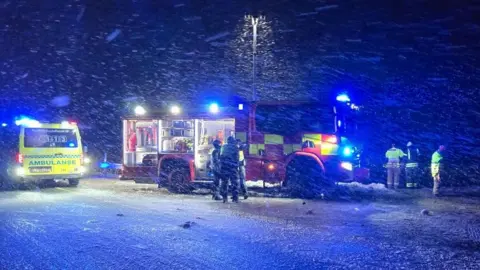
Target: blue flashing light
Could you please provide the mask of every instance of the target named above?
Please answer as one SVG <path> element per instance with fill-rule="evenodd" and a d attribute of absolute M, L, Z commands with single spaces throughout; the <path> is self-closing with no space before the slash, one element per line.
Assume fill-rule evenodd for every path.
<path fill-rule="evenodd" d="M 3 127 L 7 127 L 9 125 L 6 123 L 2 123 L 1 126 Z"/>
<path fill-rule="evenodd" d="M 244 109 L 244 105 L 242 104 L 238 104 L 238 108 L 239 110 L 243 110 Z"/>
<path fill-rule="evenodd" d="M 342 153 L 344 154 L 342 155 L 347 157 L 352 155 L 353 153 L 353 151 L 351 147 L 347 146 L 345 148 L 344 146 Z"/>
<path fill-rule="evenodd" d="M 100 164 L 100 168 L 105 169 L 109 168 L 110 166 L 111 165 L 107 162 L 103 162 Z"/>
<path fill-rule="evenodd" d="M 219 105 L 217 103 L 213 103 L 209 105 L 209 111 L 212 113 L 218 113 L 219 111 Z"/>
<path fill-rule="evenodd" d="M 69 143 L 69 147 L 75 147 L 75 144 L 73 143 Z"/>
<path fill-rule="evenodd" d="M 337 96 L 336 99 L 337 101 L 342 102 L 350 102 L 350 99 L 348 95 L 346 94 L 341 94 Z"/>
<path fill-rule="evenodd" d="M 39 121 L 22 116 L 20 119 L 16 120 L 15 123 L 18 126 L 35 127 L 40 127 L 41 125 Z"/>

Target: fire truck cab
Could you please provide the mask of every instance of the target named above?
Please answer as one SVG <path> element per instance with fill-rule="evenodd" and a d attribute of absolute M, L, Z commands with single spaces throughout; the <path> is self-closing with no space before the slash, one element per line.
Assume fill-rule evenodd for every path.
<path fill-rule="evenodd" d="M 309 102 L 261 102 L 238 104 L 234 106 L 220 106 L 214 103 L 202 109 L 181 110 L 175 106 L 170 109 L 149 114 L 123 117 L 123 166 L 120 178 L 133 179 L 137 182 L 154 182 L 184 192 L 199 184 L 208 184 L 212 182 L 213 175 L 210 169 L 210 159 L 213 148 L 212 142 L 217 139 L 224 143 L 229 135 L 247 145 L 245 153 L 247 181 L 256 181 L 261 180 L 265 183 L 279 183 L 302 192 L 306 190 L 314 193 L 323 187 L 337 181 L 346 181 L 361 177 L 367 177 L 369 171 L 356 167 L 355 160 L 358 156 L 356 149 L 347 136 L 346 127 L 354 127 L 350 114 L 353 107 L 349 104 L 332 105 Z"/>

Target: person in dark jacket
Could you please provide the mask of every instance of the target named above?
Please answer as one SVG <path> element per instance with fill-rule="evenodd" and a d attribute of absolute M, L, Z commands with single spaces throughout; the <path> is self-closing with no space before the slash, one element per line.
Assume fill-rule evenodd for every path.
<path fill-rule="evenodd" d="M 220 154 L 221 150 L 221 142 L 218 140 L 214 140 L 213 143 L 214 148 L 211 155 L 211 168 L 213 172 L 214 178 L 212 199 L 217 200 L 221 200 L 220 192 L 221 174 Z"/>
<path fill-rule="evenodd" d="M 221 187 L 221 194 L 223 198 L 223 202 L 226 203 L 228 199 L 228 184 L 230 181 L 232 188 L 232 202 L 238 202 L 238 179 L 239 157 L 239 150 L 236 141 L 231 135 L 227 140 L 227 144 L 224 144 L 221 149 L 220 159 L 221 165 L 222 182 Z"/>
<path fill-rule="evenodd" d="M 406 180 L 406 188 L 417 188 L 418 186 L 420 174 L 419 176 L 419 164 L 418 164 L 420 156 L 420 152 L 418 148 L 414 146 L 412 142 L 408 142 L 407 144 L 405 172 Z"/>

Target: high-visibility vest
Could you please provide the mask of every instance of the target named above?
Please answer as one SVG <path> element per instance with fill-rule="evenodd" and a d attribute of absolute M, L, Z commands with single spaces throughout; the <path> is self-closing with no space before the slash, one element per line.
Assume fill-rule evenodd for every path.
<path fill-rule="evenodd" d="M 388 163 L 399 163 L 401 157 L 405 156 L 405 153 L 400 149 L 394 148 L 390 148 L 386 153 L 385 155 L 388 160 Z"/>
<path fill-rule="evenodd" d="M 246 166 L 245 158 L 244 156 L 244 152 L 245 151 L 241 150 L 239 152 L 239 166 Z"/>
<path fill-rule="evenodd" d="M 432 156 L 431 163 L 434 164 L 438 164 L 442 162 L 443 158 L 442 154 L 437 151 L 435 151 Z"/>

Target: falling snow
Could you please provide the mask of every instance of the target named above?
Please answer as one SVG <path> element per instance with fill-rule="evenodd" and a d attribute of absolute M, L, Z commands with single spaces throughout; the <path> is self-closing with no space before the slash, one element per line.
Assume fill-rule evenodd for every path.
<path fill-rule="evenodd" d="M 131 113 L 138 103 L 153 108 L 177 103 L 188 108 L 214 100 L 250 100 L 254 88 L 260 100 L 328 101 L 340 91 L 347 91 L 360 106 L 356 142 L 363 150 L 364 163 L 371 169 L 372 182 L 339 186 L 341 198 L 348 193 L 360 196 L 392 196 L 394 202 L 412 199 L 399 191 L 383 190 L 385 153 L 392 143 L 405 150 L 407 141 L 414 141 L 421 151 L 422 180 L 425 186 L 431 185 L 429 166 L 431 156 L 441 143 L 447 146 L 446 158 L 448 173 L 442 181 L 442 185 L 456 187 L 480 184 L 480 129 L 477 123 L 480 116 L 480 55 L 478 45 L 480 25 L 476 19 L 480 6 L 476 1 L 438 1 L 433 7 L 424 1 L 210 1 L 60 1 L 0 1 L 0 146 L 5 149 L 12 145 L 11 136 L 3 127 L 12 126 L 15 116 L 28 115 L 47 122 L 57 122 L 72 118 L 78 120 L 84 142 L 99 160 L 106 152 L 110 162 L 122 163 L 122 117 Z M 402 247 L 410 247 L 419 254 L 418 263 L 427 260 L 425 268 L 442 267 L 435 251 L 414 244 L 418 237 L 427 245 L 438 247 L 446 266 L 466 268 L 471 265 L 466 253 L 478 245 L 477 219 L 462 212 L 459 219 L 447 203 L 433 203 L 424 197 L 415 199 L 412 207 L 392 205 L 366 207 L 334 208 L 347 215 L 366 214 L 356 221 L 379 223 L 373 230 L 386 237 L 374 250 L 393 251 L 399 247 L 401 254 L 393 253 L 396 267 L 414 268 L 419 265 L 400 265 L 409 255 Z M 141 235 L 149 235 L 150 229 L 165 230 L 154 226 L 147 213 L 139 214 L 140 222 L 128 222 L 131 211 L 118 218 L 119 209 L 109 209 L 111 216 L 103 220 L 96 216 L 85 216 L 85 222 L 74 228 L 57 227 L 56 219 L 38 219 L 27 205 L 22 213 L 0 209 L 0 216 L 8 216 L 8 223 L 0 223 L 0 232 L 17 227 L 23 235 L 35 234 L 38 238 L 21 238 L 14 251 L 38 260 L 35 268 L 50 268 L 40 261 L 41 256 L 18 248 L 25 244 L 39 247 L 51 255 L 42 235 L 56 228 L 65 233 L 79 232 L 82 240 L 95 238 L 103 228 L 95 222 L 125 222 L 129 229 L 128 247 L 121 247 L 118 255 L 129 256 L 131 250 L 147 252 L 150 262 L 155 258 L 153 246 L 164 240 L 172 241 L 176 236 L 153 238 L 141 244 Z M 344 259 L 354 261 L 369 253 L 354 255 L 359 241 L 369 242 L 373 236 L 356 225 L 342 225 L 341 229 L 321 223 L 322 210 L 309 208 L 301 210 L 302 218 L 319 219 L 312 226 L 327 233 L 309 242 L 308 234 L 299 237 L 307 247 L 289 246 L 280 252 L 293 252 L 297 258 L 322 258 L 308 248 L 326 240 L 343 241 L 327 237 L 345 231 L 352 240 L 349 251 L 331 241 L 328 255 L 342 250 Z M 77 248 L 70 242 L 57 241 L 60 247 L 71 248 L 72 261 L 80 254 L 101 254 L 103 242 L 95 240 Z M 202 222 L 175 217 L 170 228 L 190 237 L 192 232 L 204 228 Z M 81 221 L 80 204 L 70 208 L 49 200 L 55 196 L 45 196 L 51 210 L 71 210 L 66 215 L 73 221 Z M 253 243 L 275 249 L 275 238 L 259 238 L 260 232 L 241 239 L 242 246 Z M 253 28 L 245 14 L 266 16 L 259 21 L 256 54 L 252 54 Z M 165 254 L 186 256 L 192 237 L 184 246 L 169 250 Z M 257 230 L 269 228 L 242 218 L 237 219 Z M 403 230 L 410 224 L 426 234 L 407 233 Z M 0 162 L 11 158 L 17 153 L 4 150 Z M 177 226 L 188 221 L 198 223 L 187 230 Z M 116 264 L 112 267 L 137 268 L 145 265 Z M 465 199 L 458 207 L 468 208 L 468 195 L 462 194 Z M 334 270 L 351 267 L 330 262 Z M 84 268 L 110 268 L 92 263 Z M 211 216 L 215 220 L 225 218 L 220 212 Z M 92 207 L 113 207 L 92 202 Z M 388 234 L 390 224 L 398 236 Z M 10 268 L 30 268 L 21 263 Z M 259 255 L 253 250 L 246 253 L 251 257 Z M 452 264 L 462 257 L 465 264 Z M 96 194 L 91 187 L 85 196 Z M 20 198 L 37 193 L 20 193 Z M 59 263 L 59 269 L 73 266 Z M 219 223 L 217 231 L 229 224 Z M 420 214 L 423 208 L 433 215 Z M 236 233 L 246 233 L 239 225 Z M 461 235 L 473 236 L 467 242 Z M 236 252 L 235 248 L 229 245 L 228 252 Z M 445 245 L 452 246 L 452 250 L 441 249 Z M 295 267 L 287 261 L 284 268 Z M 165 223 L 168 215 L 157 220 Z M 197 258 L 198 267 L 206 266 Z M 423 231 L 424 226 L 432 226 L 431 230 Z M 299 236 L 291 230 L 288 236 Z M 206 236 L 215 238 L 207 229 Z M 395 244 L 399 237 L 403 245 Z M 15 201 L 11 198 L 1 204 Z M 260 263 L 252 266 L 265 267 Z"/>

